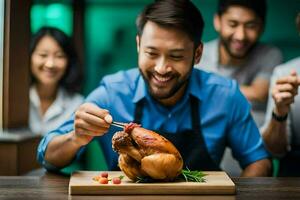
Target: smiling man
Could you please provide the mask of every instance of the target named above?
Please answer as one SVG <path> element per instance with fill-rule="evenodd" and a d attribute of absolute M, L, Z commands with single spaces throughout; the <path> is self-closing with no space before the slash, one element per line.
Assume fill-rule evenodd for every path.
<path fill-rule="evenodd" d="M 259 39 L 264 30 L 267 6 L 265 0 L 219 0 L 217 12 L 214 17 L 214 27 L 219 34 L 219 38 L 209 42 L 204 45 L 204 49 L 203 56 L 200 63 L 196 67 L 207 71 L 211 71 L 219 74 L 223 76 L 233 78 L 239 83 L 242 92 L 251 103 L 252 105 L 253 117 L 259 127 L 263 124 L 268 94 L 269 81 L 274 67 L 282 62 L 282 53 L 276 48 L 259 42 Z"/>
<path fill-rule="evenodd" d="M 250 114 L 250 106 L 239 90 L 236 82 L 193 68 L 193 65 L 199 62 L 202 54 L 202 45 L 201 40 L 204 24 L 200 11 L 189 1 L 185 0 L 160 0 L 148 5 L 137 18 L 137 25 L 138 33 L 136 38 L 137 44 L 139 68 L 123 71 L 104 77 L 100 85 L 87 97 L 86 102 L 78 108 L 73 117 L 58 128 L 47 134 L 40 143 L 38 150 L 38 160 L 49 170 L 58 170 L 81 157 L 86 145 L 93 140 L 97 140 L 101 144 L 109 170 L 118 170 L 118 156 L 113 150 L 111 140 L 114 133 L 120 129 L 111 126 L 112 121 L 131 122 L 140 123 L 144 128 L 156 131 L 171 141 L 181 153 L 185 166 L 192 170 L 220 170 L 219 164 L 225 148 L 228 144 L 243 168 L 242 176 L 269 176 L 271 166 L 267 153 L 263 146 L 262 139 Z"/>

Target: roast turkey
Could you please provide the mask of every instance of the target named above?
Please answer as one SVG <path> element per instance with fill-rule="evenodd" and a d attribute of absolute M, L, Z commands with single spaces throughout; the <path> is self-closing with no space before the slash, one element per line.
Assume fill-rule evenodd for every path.
<path fill-rule="evenodd" d="M 129 123 L 131 124 L 126 125 L 123 131 L 116 132 L 112 139 L 112 146 L 115 151 L 119 154 L 119 158 L 118 163 L 120 168 L 131 180 L 136 181 L 140 177 L 150 177 L 155 180 L 164 181 L 170 181 L 175 179 L 181 172 L 183 165 L 183 161 L 181 156 L 179 152 L 176 148 L 172 143 L 162 136 L 152 131 L 145 129 L 134 123 Z"/>

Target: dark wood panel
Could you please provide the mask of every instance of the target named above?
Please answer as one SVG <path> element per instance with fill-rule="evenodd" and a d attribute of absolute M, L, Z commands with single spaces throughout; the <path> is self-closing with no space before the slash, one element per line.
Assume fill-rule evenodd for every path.
<path fill-rule="evenodd" d="M 74 13 L 73 26 L 73 38 L 77 52 L 78 52 L 79 59 L 81 63 L 81 67 L 83 68 L 84 64 L 84 18 L 85 4 L 84 0 L 75 0 L 77 1 L 73 1 L 73 9 Z"/>
<path fill-rule="evenodd" d="M 30 30 L 29 19 L 30 21 L 30 10 L 31 0 L 22 1 L 16 0 L 5 0 L 5 13 L 4 36 L 4 58 L 3 81 L 4 86 L 3 91 L 3 124 L 4 128 L 13 128 L 26 126 L 27 124 L 29 101 L 28 93 L 29 89 L 29 52 Z"/>
<path fill-rule="evenodd" d="M 0 143 L 0 175 L 17 175 L 17 146 L 14 144 L 4 143 Z"/>
<path fill-rule="evenodd" d="M 29 140 L 27 140 L 23 142 L 18 145 L 18 166 L 17 164 L 18 170 L 18 175 L 20 175 L 30 171 L 41 167 L 38 163 L 36 159 L 37 153 L 37 148 L 40 141 L 40 137 L 36 138 L 33 138 Z"/>
<path fill-rule="evenodd" d="M 0 175 L 21 175 L 30 171 L 41 167 L 36 160 L 36 157 L 37 147 L 39 143 L 40 139 L 40 137 L 34 137 L 30 138 L 24 139 L 20 141 L 0 141 Z"/>

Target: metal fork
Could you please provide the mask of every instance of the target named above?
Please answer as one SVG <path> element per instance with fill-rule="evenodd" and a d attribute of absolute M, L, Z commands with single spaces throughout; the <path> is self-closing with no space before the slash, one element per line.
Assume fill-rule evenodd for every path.
<path fill-rule="evenodd" d="M 116 122 L 114 121 L 110 124 L 116 127 L 122 128 L 126 127 L 124 126 L 127 125 L 127 123 L 120 122 Z"/>

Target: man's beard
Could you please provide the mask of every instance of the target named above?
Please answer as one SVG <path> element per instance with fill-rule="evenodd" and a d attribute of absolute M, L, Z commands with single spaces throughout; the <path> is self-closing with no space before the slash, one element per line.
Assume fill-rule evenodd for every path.
<path fill-rule="evenodd" d="M 236 54 L 232 52 L 230 48 L 230 44 L 232 41 L 232 39 L 230 38 L 226 39 L 222 37 L 220 37 L 220 45 L 221 43 L 224 47 L 226 51 L 232 58 L 237 59 L 243 59 L 247 57 L 254 47 L 256 43 L 255 43 L 248 47 L 248 48 L 243 54 L 239 55 Z M 246 42 L 247 44 L 250 42 Z"/>
<path fill-rule="evenodd" d="M 148 90 L 150 94 L 154 99 L 158 100 L 162 100 L 170 98 L 176 94 L 181 88 L 185 86 L 189 79 L 192 72 L 193 67 L 191 67 L 191 70 L 183 77 L 178 81 L 179 74 L 177 73 L 172 74 L 172 79 L 177 79 L 177 82 L 167 93 L 163 94 L 159 94 L 153 91 L 150 85 L 148 77 L 151 78 L 155 72 L 153 70 L 151 71 L 146 71 L 147 75 L 145 74 L 140 70 L 141 75 L 142 75 L 145 82 Z"/>

